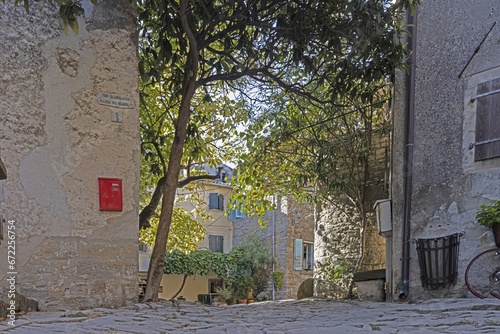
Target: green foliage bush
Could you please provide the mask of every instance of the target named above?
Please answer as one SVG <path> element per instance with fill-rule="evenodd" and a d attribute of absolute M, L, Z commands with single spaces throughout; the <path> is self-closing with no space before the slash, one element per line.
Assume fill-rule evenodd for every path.
<path fill-rule="evenodd" d="M 284 272 L 280 270 L 276 270 L 272 272 L 272 276 L 274 284 L 276 290 L 281 290 L 281 289 L 283 286 L 283 282 Z"/>
<path fill-rule="evenodd" d="M 487 204 L 481 205 L 476 215 L 476 220 L 477 218 L 478 223 L 486 227 L 492 227 L 496 223 L 500 223 L 500 200 L 492 200 L 491 204 Z"/>

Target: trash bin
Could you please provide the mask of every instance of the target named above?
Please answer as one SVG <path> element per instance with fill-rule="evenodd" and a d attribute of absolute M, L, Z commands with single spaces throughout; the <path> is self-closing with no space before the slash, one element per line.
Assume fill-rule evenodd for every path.
<path fill-rule="evenodd" d="M 421 282 L 424 289 L 433 290 L 450 287 L 456 284 L 458 273 L 458 261 L 460 237 L 462 236 L 462 233 L 457 233 L 442 237 L 416 240 L 419 263 L 421 274 Z"/>

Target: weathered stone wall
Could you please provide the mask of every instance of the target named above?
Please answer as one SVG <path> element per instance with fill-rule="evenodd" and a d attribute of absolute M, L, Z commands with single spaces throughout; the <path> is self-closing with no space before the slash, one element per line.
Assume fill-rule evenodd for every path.
<path fill-rule="evenodd" d="M 2 157 L 9 177 L 0 183 L 0 215 L 16 224 L 16 289 L 20 293 L 39 302 L 40 309 L 86 308 L 102 306 L 111 307 L 132 303 L 137 300 L 139 145 L 139 126 L 137 80 L 137 48 L 135 22 L 136 11 L 134 3 L 127 0 L 101 2 L 95 8 L 88 0 L 84 0 L 85 16 L 79 20 L 80 31 L 78 36 L 64 35 L 58 13 L 47 5 L 42 16 L 35 3 L 31 2 L 31 14 L 27 14 L 21 6 L 14 8 L 11 3 L 0 6 L 0 56 L 2 67 L 0 75 L 0 140 L 2 144 Z M 123 179 L 123 211 L 99 211 L 98 177 L 114 177 Z M 135 105 L 129 109 L 121 109 L 97 103 L 99 93 L 113 93 L 128 97 Z M 7 245 L 3 242 L 0 246 L 0 280 L 5 281 L 7 269 Z M 0 288 L 4 296 L 7 291 L 3 283 Z M 123 122 L 111 122 L 118 116 Z"/>
<path fill-rule="evenodd" d="M 470 296 L 465 285 L 464 276 L 468 262 L 481 251 L 494 247 L 491 231 L 475 224 L 475 212 L 480 205 L 500 197 L 500 159 L 496 158 L 478 162 L 473 161 L 474 150 L 469 150 L 469 144 L 475 141 L 475 103 L 471 101 L 478 83 L 500 77 L 500 45 L 498 38 L 500 33 L 498 1 L 486 0 L 477 2 L 449 0 L 437 1 L 423 1 L 419 7 L 416 29 L 417 48 L 415 52 L 416 58 L 414 149 L 413 163 L 410 167 L 413 180 L 410 238 L 433 238 L 466 231 L 460 243 L 457 284 L 453 288 L 428 291 L 421 287 L 419 264 L 415 245 L 411 243 L 410 256 L 410 286 L 408 298 L 415 299 L 449 296 Z M 397 75 L 396 86 L 392 189 L 394 231 L 393 236 L 394 299 L 398 299 L 401 288 L 402 227 L 403 221 L 405 128 L 406 102 L 406 82 L 404 72 Z M 474 52 L 480 46 L 479 52 Z"/>
<path fill-rule="evenodd" d="M 347 297 L 353 274 L 358 264 L 358 271 L 365 271 L 385 268 L 386 262 L 386 252 L 385 239 L 379 235 L 376 218 L 373 207 L 376 200 L 388 198 L 388 190 L 389 136 L 383 135 L 373 138 L 370 156 L 368 162 L 368 178 L 364 209 L 364 221 L 359 209 L 354 206 L 351 200 L 343 195 L 333 196 L 318 209 L 315 233 L 315 297 L 342 298 Z"/>
<path fill-rule="evenodd" d="M 277 208 L 274 212 L 268 212 L 263 219 L 268 222 L 266 229 L 259 226 L 257 217 L 239 219 L 233 222 L 233 246 L 238 246 L 246 236 L 256 234 L 264 240 L 272 247 L 273 241 L 273 226 L 274 224 L 275 264 L 275 270 L 282 270 L 284 274 L 283 288 L 279 291 L 275 291 L 275 299 L 297 298 L 298 289 L 301 283 L 308 278 L 312 278 L 312 271 L 308 271 L 304 270 L 298 271 L 293 270 L 293 239 L 298 238 L 312 242 L 314 241 L 314 213 L 311 205 L 299 204 L 289 198 L 278 199 Z M 269 286 L 271 290 L 271 280 Z"/>

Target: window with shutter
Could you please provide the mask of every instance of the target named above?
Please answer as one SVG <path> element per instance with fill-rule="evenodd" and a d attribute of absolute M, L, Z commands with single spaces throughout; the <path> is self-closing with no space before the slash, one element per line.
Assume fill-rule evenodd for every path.
<path fill-rule="evenodd" d="M 209 235 L 209 250 L 213 251 L 214 252 L 221 252 L 221 254 L 224 250 L 223 243 L 224 245 L 224 237 L 221 235 Z"/>
<path fill-rule="evenodd" d="M 474 161 L 486 160 L 500 156 L 500 78 L 481 83 L 477 87 L 477 95 L 475 96 L 476 106 L 476 125 L 474 149 Z"/>
<path fill-rule="evenodd" d="M 209 196 L 209 209 L 222 210 L 224 210 L 224 195 L 216 193 L 210 193 Z"/>

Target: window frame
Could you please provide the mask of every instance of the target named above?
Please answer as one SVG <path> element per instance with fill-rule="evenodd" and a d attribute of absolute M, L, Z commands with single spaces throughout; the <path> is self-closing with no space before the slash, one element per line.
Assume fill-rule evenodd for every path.
<path fill-rule="evenodd" d="M 210 251 L 215 252 L 225 253 L 224 252 L 224 235 L 220 234 L 209 233 L 207 236 L 207 247 Z M 221 245 L 222 248 L 221 251 L 216 250 L 212 250 L 210 247 L 210 239 L 211 237 L 215 237 L 220 238 L 218 237 L 222 238 Z"/>
<path fill-rule="evenodd" d="M 312 242 L 307 241 L 303 241 L 303 253 L 304 251 L 303 260 L 303 270 L 308 271 L 312 271 L 314 267 L 314 243 Z M 310 264 L 309 266 L 307 265 Z"/>
<path fill-rule="evenodd" d="M 209 194 L 208 205 L 208 209 L 211 210 L 217 210 L 224 211 L 224 200 L 225 202 L 224 194 L 217 192 L 210 192 Z M 215 201 L 217 201 L 217 202 L 215 206 Z M 216 195 L 216 198 L 213 196 Z"/>
<path fill-rule="evenodd" d="M 464 100 L 462 142 L 462 169 L 465 174 L 470 174 L 499 168 L 499 161 L 500 157 L 496 157 L 483 160 L 475 160 L 475 153 L 476 133 L 477 99 L 478 93 L 477 89 L 479 84 L 500 78 L 500 66 L 468 76 L 465 86 L 465 90 L 463 96 Z"/>

